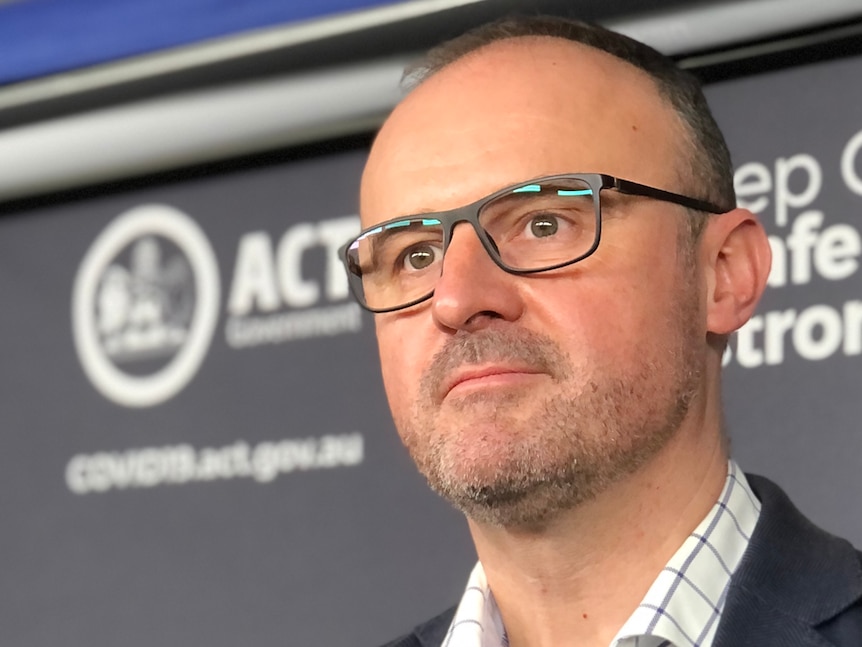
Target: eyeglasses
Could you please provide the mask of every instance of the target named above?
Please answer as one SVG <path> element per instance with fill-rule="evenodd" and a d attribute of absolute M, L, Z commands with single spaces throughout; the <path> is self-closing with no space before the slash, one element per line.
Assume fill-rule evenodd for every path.
<path fill-rule="evenodd" d="M 727 210 L 707 202 L 603 174 L 566 174 L 539 178 L 505 188 L 466 206 L 447 211 L 395 218 L 366 229 L 341 249 L 340 254 L 346 267 L 351 288 L 360 305 L 371 312 L 382 313 L 410 307 L 432 297 L 443 269 L 443 258 L 456 223 L 469 222 L 488 254 L 501 269 L 512 274 L 527 274 L 548 271 L 576 263 L 591 255 L 598 247 L 601 234 L 601 191 L 607 189 L 676 204 L 701 212 L 720 213 Z"/>

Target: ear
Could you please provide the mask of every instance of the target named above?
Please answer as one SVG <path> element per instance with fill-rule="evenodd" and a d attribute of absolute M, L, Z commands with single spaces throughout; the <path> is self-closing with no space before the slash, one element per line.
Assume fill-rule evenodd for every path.
<path fill-rule="evenodd" d="M 707 273 L 707 330 L 716 335 L 726 335 L 738 329 L 751 317 L 765 288 L 771 264 L 771 250 L 765 230 L 755 215 L 746 209 L 736 209 L 728 213 L 711 216 L 701 239 L 701 260 Z"/>

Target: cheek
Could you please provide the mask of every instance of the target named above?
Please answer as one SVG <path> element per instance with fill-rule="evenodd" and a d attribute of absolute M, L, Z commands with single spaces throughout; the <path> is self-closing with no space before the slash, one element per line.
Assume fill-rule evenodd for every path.
<path fill-rule="evenodd" d="M 685 296 L 688 278 L 694 271 L 677 241 L 679 236 L 675 219 L 667 216 L 657 222 L 650 222 L 651 226 L 633 237 L 636 243 L 608 249 L 615 259 L 615 267 L 608 274 L 599 273 L 605 300 L 612 311 L 606 323 L 622 328 L 635 337 L 647 336 L 678 314 L 680 302 Z"/>
<path fill-rule="evenodd" d="M 619 368 L 630 363 L 634 351 L 643 343 L 639 338 L 641 328 L 631 309 L 631 305 L 616 299 L 608 299 L 606 295 L 597 295 L 588 308 L 579 310 L 568 322 L 568 341 L 566 349 L 572 357 L 576 371 L 591 374 L 605 366 L 615 366 Z"/>
<path fill-rule="evenodd" d="M 558 339 L 572 359 L 573 365 L 586 369 L 592 365 L 627 365 L 661 338 L 664 344 L 677 312 L 671 274 L 667 267 L 654 265 L 647 270 L 637 266 L 598 267 L 562 284 L 550 294 L 540 289 L 532 296 L 533 312 L 543 312 L 532 324 L 540 331 L 559 331 Z"/>
<path fill-rule="evenodd" d="M 382 376 L 387 397 L 394 416 L 398 418 L 401 413 L 407 411 L 414 401 L 424 366 L 422 359 L 425 355 L 422 350 L 426 345 L 420 339 L 416 327 L 409 322 L 378 314 L 376 329 Z"/>

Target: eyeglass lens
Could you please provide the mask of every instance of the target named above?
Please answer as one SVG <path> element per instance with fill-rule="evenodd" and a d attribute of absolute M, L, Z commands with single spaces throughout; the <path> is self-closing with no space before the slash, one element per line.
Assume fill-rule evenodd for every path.
<path fill-rule="evenodd" d="M 512 271 L 539 271 L 572 262 L 590 253 L 596 243 L 598 214 L 594 191 L 586 181 L 573 178 L 557 178 L 514 187 L 478 205 L 478 223 L 488 238 L 483 243 L 495 262 Z M 430 214 L 388 222 L 361 235 L 348 249 L 349 265 L 355 279 L 361 278 L 361 297 L 371 309 L 391 309 L 420 299 L 434 290 L 443 268 L 445 214 Z"/>

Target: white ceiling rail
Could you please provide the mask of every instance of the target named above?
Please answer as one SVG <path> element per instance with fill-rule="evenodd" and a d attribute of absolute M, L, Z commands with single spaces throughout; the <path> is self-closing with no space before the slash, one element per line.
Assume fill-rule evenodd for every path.
<path fill-rule="evenodd" d="M 408 56 L 305 74 L 173 95 L 26 125 L 0 132 L 0 200 L 7 200 L 248 154 L 376 128 L 400 97 L 399 80 Z M 669 54 L 682 54 L 749 41 L 862 16 L 862 0 L 744 0 L 693 4 L 689 7 L 606 23 Z M 482 0 L 416 0 L 424 9 L 477 2 Z M 0 103 L 9 97 L 8 91 L 0 90 Z"/>
<path fill-rule="evenodd" d="M 688 7 L 683 7 L 604 22 L 606 26 L 649 44 L 667 55 L 683 55 L 715 48 L 728 47 L 758 39 L 768 38 L 799 30 L 862 17 L 862 0 L 736 0 L 701 3 L 693 3 Z"/>
<path fill-rule="evenodd" d="M 280 26 L 260 29 L 155 53 L 0 87 L 0 110 L 75 94 L 262 53 L 432 14 L 457 7 L 483 3 L 489 0 L 409 0 L 379 7 Z M 689 5 L 662 11 L 650 10 L 646 1 L 644 13 L 605 22 L 608 26 L 648 43 L 668 54 L 675 55 L 695 52 L 836 21 L 862 16 L 862 0 L 720 0 L 709 2 L 694 2 Z"/>
<path fill-rule="evenodd" d="M 153 53 L 14 84 L 5 88 L 0 87 L 0 110 L 100 89 L 127 82 L 132 82 L 286 48 L 436 13 L 454 8 L 484 2 L 488 0 L 409 0 L 387 5 L 272 27 L 258 29 Z"/>
<path fill-rule="evenodd" d="M 139 102 L 0 131 L 0 201 L 128 177 L 318 140 L 323 138 L 372 130 L 377 126 L 400 97 L 399 81 L 405 60 L 395 59 L 301 76 L 236 85 Z"/>

